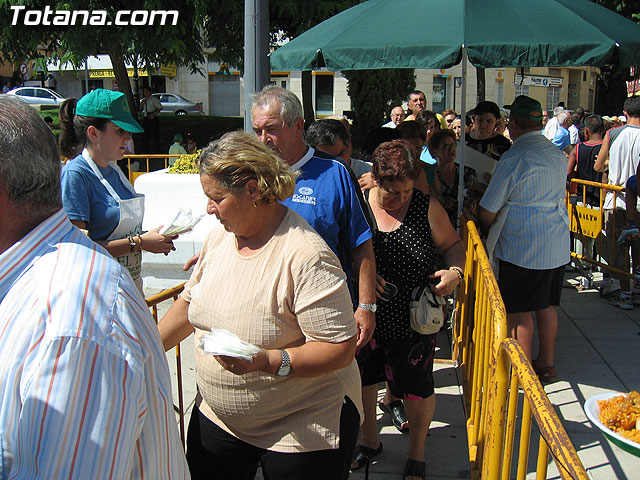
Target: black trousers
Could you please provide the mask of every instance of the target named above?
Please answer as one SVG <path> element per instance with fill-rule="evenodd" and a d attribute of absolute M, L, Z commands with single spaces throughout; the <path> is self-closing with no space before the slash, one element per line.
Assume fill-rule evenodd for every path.
<path fill-rule="evenodd" d="M 253 480 L 260 464 L 265 480 L 325 480 L 329 479 L 344 480 L 348 479 L 350 466 L 354 453 L 359 427 L 359 414 L 353 402 L 345 396 L 340 419 L 340 448 L 301 453 L 279 453 L 252 446 L 227 433 L 208 419 L 194 406 L 188 429 L 186 457 L 193 480 L 209 480 L 218 479 Z"/>
<path fill-rule="evenodd" d="M 160 133 L 159 118 L 157 117 L 150 119 L 146 116 L 141 124 L 144 130 L 143 137 L 142 153 L 151 154 L 158 154 L 165 153 L 160 151 Z"/>

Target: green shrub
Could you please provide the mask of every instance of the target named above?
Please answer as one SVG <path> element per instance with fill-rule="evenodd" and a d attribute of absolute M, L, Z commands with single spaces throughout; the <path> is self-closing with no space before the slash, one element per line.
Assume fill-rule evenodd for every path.
<path fill-rule="evenodd" d="M 161 115 L 159 119 L 160 125 L 160 143 L 161 151 L 156 153 L 167 153 L 171 144 L 173 143 L 173 137 L 176 133 L 180 133 L 186 141 L 187 134 L 191 134 L 199 149 L 205 146 L 212 140 L 218 139 L 226 132 L 238 130 L 243 128 L 243 117 L 224 117 L 201 115 Z M 134 140 L 137 151 L 137 146 L 142 144 L 142 134 L 134 134 Z M 142 125 L 142 117 L 138 120 Z"/>
<path fill-rule="evenodd" d="M 195 139 L 198 148 L 204 147 L 212 140 L 219 139 L 225 132 L 243 129 L 243 117 L 225 117 L 201 115 L 160 115 L 160 139 L 161 149 L 160 154 L 168 153 L 169 147 L 173 142 L 173 136 L 180 132 L 185 140 L 188 133 Z M 41 118 L 49 116 L 54 120 L 52 130 L 57 139 L 60 133 L 59 120 L 59 106 L 46 106 L 37 110 Z M 136 148 L 142 145 L 142 134 L 133 134 Z M 141 116 L 138 123 L 143 124 Z"/>

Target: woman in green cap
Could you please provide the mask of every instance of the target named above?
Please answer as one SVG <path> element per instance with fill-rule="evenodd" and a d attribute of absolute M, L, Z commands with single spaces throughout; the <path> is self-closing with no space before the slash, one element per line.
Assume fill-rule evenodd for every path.
<path fill-rule="evenodd" d="M 86 230 L 90 238 L 103 246 L 127 268 L 138 286 L 142 291 L 141 266 L 142 251 L 167 254 L 174 249 L 173 240 L 177 237 L 166 237 L 159 234 L 159 227 L 143 234 L 141 228 L 144 211 L 144 197 L 136 192 L 115 162 L 122 158 L 131 133 L 141 133 L 142 129 L 132 116 L 123 93 L 98 88 L 78 100 L 71 98 L 65 101 L 60 108 L 60 152 L 71 159 L 62 169 L 62 186 L 63 206 L 72 223 L 81 229 Z"/>

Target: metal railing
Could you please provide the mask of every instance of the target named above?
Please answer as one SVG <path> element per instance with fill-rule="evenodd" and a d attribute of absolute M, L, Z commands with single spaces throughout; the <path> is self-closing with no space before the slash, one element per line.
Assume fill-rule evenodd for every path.
<path fill-rule="evenodd" d="M 138 176 L 151 171 L 168 168 L 169 164 L 169 159 L 174 158 L 179 158 L 181 155 L 173 154 L 130 154 L 124 156 L 122 160 L 125 160 L 128 171 L 128 179 L 132 186 Z M 69 159 L 61 156 L 60 159 L 63 166 Z M 132 164 L 137 161 L 135 172 L 132 168 Z"/>
<path fill-rule="evenodd" d="M 467 222 L 463 227 L 463 238 L 466 242 L 467 254 L 465 269 L 465 281 L 458 287 L 457 316 L 454 326 L 452 360 L 458 364 L 462 376 L 470 468 L 473 478 L 509 480 L 514 457 L 517 466 L 517 479 L 524 479 L 527 473 L 533 417 L 540 433 L 537 461 L 537 478 L 546 478 L 549 452 L 553 457 L 562 478 L 581 480 L 588 478 L 576 451 L 517 340 L 507 338 L 507 315 L 498 286 L 474 222 Z M 176 345 L 179 426 L 181 438 L 185 443 L 184 406 L 180 345 Z M 185 286 L 182 284 L 146 299 L 157 322 L 157 305 L 162 302 L 176 299 Z M 518 454 L 515 458 L 515 432 L 520 428 Z M 519 395 L 519 386 L 523 393 Z"/>
<path fill-rule="evenodd" d="M 616 205 L 619 193 L 624 191 L 626 187 L 601 183 L 578 179 L 571 179 L 565 198 L 569 217 L 571 230 L 574 234 L 574 239 L 594 238 L 596 242 L 597 250 L 601 255 L 605 251 L 602 232 L 604 228 L 604 201 L 607 191 L 612 192 L 613 198 L 612 205 Z M 616 238 L 609 240 L 608 262 L 605 263 L 591 256 L 578 253 L 574 249 L 576 243 L 572 244 L 571 257 L 623 276 L 634 278 L 629 271 L 624 271 L 614 267 L 616 252 L 615 246 Z M 599 205 L 587 206 L 587 187 L 592 187 L 598 189 Z M 616 232 L 616 217 L 611 215 L 611 232 Z"/>
<path fill-rule="evenodd" d="M 586 479 L 586 473 L 568 436 L 524 353 L 517 341 L 508 338 L 506 311 L 484 247 L 474 223 L 470 221 L 463 225 L 463 238 L 466 242 L 465 280 L 458 289 L 457 302 L 458 316 L 455 323 L 452 359 L 458 362 L 463 387 L 469 457 L 472 478 L 509 479 L 514 448 L 513 437 L 520 418 L 521 439 L 517 461 L 518 479 L 525 477 L 527 469 L 532 412 L 545 445 L 540 447 L 537 460 L 538 478 L 546 478 L 549 450 L 563 478 Z M 522 385 L 526 399 L 521 416 L 517 416 L 518 385 Z"/>
<path fill-rule="evenodd" d="M 458 318 L 455 324 L 452 357 L 458 361 L 462 377 L 461 382 L 463 387 L 465 411 L 467 418 L 467 434 L 471 472 L 479 470 L 482 463 L 483 446 L 485 434 L 484 427 L 487 421 L 487 387 L 498 356 L 497 347 L 507 335 L 506 313 L 494 274 L 474 223 L 470 221 L 463 224 L 462 236 L 466 241 L 465 281 L 459 287 L 457 300 Z"/>
<path fill-rule="evenodd" d="M 532 431 L 532 417 L 538 428 L 538 450 L 536 462 L 536 479 L 547 479 L 548 457 L 550 452 L 562 479 L 585 480 L 589 478 L 566 431 L 547 396 L 521 346 L 514 338 L 506 338 L 499 344 L 498 357 L 495 366 L 495 381 L 489 385 L 489 400 L 485 443 L 481 473 L 481 478 L 507 480 L 511 478 L 512 463 L 517 465 L 516 480 L 526 479 L 532 437 L 535 438 L 536 433 Z M 520 430 L 515 460 L 516 442 L 515 437 L 518 426 Z"/>
<path fill-rule="evenodd" d="M 169 159 L 174 158 L 179 158 L 181 155 L 173 154 L 175 155 L 167 154 L 130 154 L 123 157 L 126 162 L 129 174 L 128 180 L 133 184 L 138 176 L 151 171 L 168 168 L 169 164 Z M 132 166 L 133 162 L 137 162 L 135 171 L 133 171 Z"/>
<path fill-rule="evenodd" d="M 185 425 L 185 415 L 183 389 L 182 374 L 181 347 L 179 342 L 175 348 L 178 398 L 178 407 L 174 406 L 179 417 L 179 428 L 181 440 L 184 448 L 186 446 Z M 152 315 L 156 323 L 158 323 L 158 304 L 170 300 L 176 301 L 179 294 L 183 291 L 185 283 L 183 283 L 163 291 L 155 295 L 146 298 L 147 305 L 151 310 Z"/>

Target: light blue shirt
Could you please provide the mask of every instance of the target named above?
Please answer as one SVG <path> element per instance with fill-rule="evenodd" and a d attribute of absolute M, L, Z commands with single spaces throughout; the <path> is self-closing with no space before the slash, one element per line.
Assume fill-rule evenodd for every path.
<path fill-rule="evenodd" d="M 112 256 L 72 225 L 63 210 L 59 210 L 0 255 L 0 461 L 0 480 L 22 478 L 107 479 L 186 479 L 190 477 L 177 429 L 173 407 L 170 375 L 158 330 L 140 293 L 127 272 Z"/>
<path fill-rule="evenodd" d="M 562 152 L 565 148 L 571 144 L 571 138 L 569 130 L 559 125 L 555 135 L 552 141 L 554 145 L 556 145 Z"/>
<path fill-rule="evenodd" d="M 494 253 L 495 257 L 525 268 L 538 270 L 555 268 L 570 262 L 570 247 L 567 209 L 564 204 L 567 158 L 557 147 L 536 130 L 517 138 L 510 149 L 502 155 L 480 204 L 486 210 L 495 213 L 507 205 L 508 210 L 503 228 L 498 238 Z"/>

